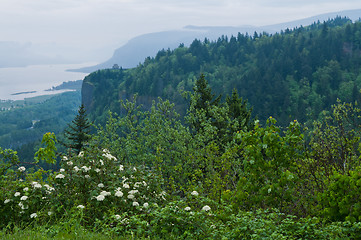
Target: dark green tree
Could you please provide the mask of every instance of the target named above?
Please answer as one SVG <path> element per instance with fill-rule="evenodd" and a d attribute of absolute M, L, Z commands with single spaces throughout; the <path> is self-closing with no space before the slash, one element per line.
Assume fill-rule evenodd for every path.
<path fill-rule="evenodd" d="M 220 103 L 221 96 L 215 97 L 215 94 L 212 93 L 212 90 L 205 78 L 204 74 L 201 74 L 197 80 L 193 89 L 193 93 L 190 98 L 189 117 L 191 118 L 188 118 L 191 129 L 195 132 L 199 132 L 202 128 L 202 119 L 198 118 L 201 113 L 207 119 L 211 119 L 213 116 L 212 107 L 219 107 Z"/>
<path fill-rule="evenodd" d="M 232 129 L 235 131 L 251 129 L 253 125 L 251 118 L 252 108 L 248 108 L 248 101 L 243 99 L 242 97 L 239 97 L 238 92 L 236 89 L 234 89 L 231 96 L 227 96 L 226 98 L 226 102 L 228 106 L 229 110 L 229 117 L 230 117 L 232 121 L 236 121 L 238 123 L 235 129 Z"/>
<path fill-rule="evenodd" d="M 215 142 L 222 152 L 228 144 L 233 140 L 234 133 L 240 130 L 244 130 L 246 131 L 252 129 L 251 116 L 252 109 L 248 109 L 246 100 L 245 102 L 238 94 L 236 90 L 233 91 L 232 96 L 227 96 L 225 102 L 221 102 L 221 95 L 217 96 L 213 94 L 211 88 L 206 80 L 204 75 L 202 74 L 196 82 L 195 85 L 193 94 L 190 95 L 190 106 L 186 118 L 193 134 L 201 136 L 205 144 L 212 142 Z"/>
<path fill-rule="evenodd" d="M 198 80 L 196 81 L 195 86 L 193 89 L 195 94 L 198 94 L 199 96 L 196 100 L 195 108 L 201 109 L 199 108 L 205 109 L 210 108 L 208 107 L 214 105 L 218 106 L 219 105 L 221 96 L 219 96 L 215 98 L 215 94 L 212 93 L 212 90 L 205 78 L 204 74 L 201 74 Z"/>
<path fill-rule="evenodd" d="M 80 152 L 84 145 L 86 141 L 90 139 L 91 124 L 88 119 L 87 116 L 85 108 L 83 104 L 79 107 L 78 113 L 74 120 L 68 125 L 68 129 L 65 130 L 64 133 L 66 139 L 63 145 L 68 148 L 72 150 L 75 150 L 77 154 Z"/>

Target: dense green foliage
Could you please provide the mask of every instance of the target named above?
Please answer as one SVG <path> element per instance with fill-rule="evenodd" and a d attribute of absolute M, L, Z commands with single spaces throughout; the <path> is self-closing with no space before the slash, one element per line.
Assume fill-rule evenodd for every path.
<path fill-rule="evenodd" d="M 187 108 L 186 103 L 181 96 L 181 91 L 191 91 L 198 77 L 203 73 L 216 94 L 231 94 L 233 88 L 253 106 L 254 114 L 258 116 L 263 124 L 270 115 L 277 118 L 280 125 L 285 126 L 295 118 L 302 123 L 318 119 L 321 110 L 329 110 L 331 105 L 336 103 L 337 98 L 347 102 L 360 101 L 361 77 L 360 73 L 361 65 L 361 22 L 352 23 L 347 19 L 341 17 L 322 23 L 316 23 L 308 27 L 301 27 L 270 35 L 266 33 L 260 34 L 256 33 L 252 36 L 240 34 L 229 38 L 221 36 L 216 42 L 195 40 L 188 48 L 183 45 L 173 50 L 162 50 L 153 58 L 147 58 L 144 62 L 134 69 L 111 69 L 94 72 L 85 78 L 82 97 L 91 118 L 104 123 L 108 110 L 121 114 L 119 100 L 131 99 L 134 93 L 138 93 L 138 101 L 143 104 L 149 109 L 152 101 L 158 97 L 169 100 L 176 103 L 177 112 L 184 115 Z"/>
<path fill-rule="evenodd" d="M 143 110 L 136 97 L 131 101 L 122 102 L 122 117 L 110 112 L 105 127 L 100 126 L 83 147 L 83 151 L 76 155 L 71 151 L 61 157 L 59 170 L 43 170 L 38 161 L 54 164 L 56 160 L 55 134 L 44 134 L 41 148 L 37 152 L 32 169 L 25 169 L 14 151 L 1 149 L 0 207 L 1 227 L 6 232 L 16 232 L 18 228 L 38 229 L 47 226 L 46 236 L 60 236 L 66 230 L 69 234 L 91 230 L 107 236 L 131 238 L 210 239 L 299 239 L 359 239 L 361 230 L 359 209 L 361 205 L 359 188 L 361 176 L 359 127 L 361 119 L 361 109 L 356 105 L 337 102 L 330 112 L 324 112 L 323 120 L 315 121 L 311 130 L 304 129 L 298 121 L 294 120 L 285 128 L 278 126 L 275 118 L 269 117 L 265 125 L 251 118 L 251 110 L 235 91 L 223 101 L 215 96 L 204 77 L 200 76 L 195 85 L 193 92 L 186 93 L 189 104 L 186 115 L 181 117 L 170 102 L 159 99 L 153 103 L 149 110 Z M 238 109 L 238 114 L 233 113 L 231 109 Z"/>

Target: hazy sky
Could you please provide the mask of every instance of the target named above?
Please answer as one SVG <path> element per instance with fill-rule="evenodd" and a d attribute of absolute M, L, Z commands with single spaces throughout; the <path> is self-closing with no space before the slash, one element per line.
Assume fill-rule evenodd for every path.
<path fill-rule="evenodd" d="M 354 9 L 361 9 L 361 0 L 355 0 L 214 0 L 0 0 L 0 41 L 11 41 L 39 43 L 57 46 L 61 48 L 73 47 L 75 49 L 92 51 L 92 49 L 114 49 L 119 47 L 132 37 L 145 33 L 181 28 L 187 25 L 229 26 L 252 25 L 260 26 L 300 19 L 324 13 Z"/>

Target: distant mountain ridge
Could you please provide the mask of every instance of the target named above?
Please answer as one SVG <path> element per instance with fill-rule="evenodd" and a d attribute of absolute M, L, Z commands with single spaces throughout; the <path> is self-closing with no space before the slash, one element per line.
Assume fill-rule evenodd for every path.
<path fill-rule="evenodd" d="M 272 34 L 279 32 L 288 28 L 291 29 L 297 27 L 309 25 L 318 21 L 322 22 L 337 16 L 347 17 L 354 21 L 358 20 L 361 16 L 361 9 L 357 9 L 323 14 L 299 20 L 277 24 L 258 27 L 254 26 L 240 26 L 236 27 L 228 26 L 187 26 L 179 30 L 166 31 L 144 34 L 133 38 L 126 43 L 126 44 L 115 50 L 113 55 L 109 60 L 94 66 L 86 67 L 79 69 L 74 69 L 69 71 L 92 72 L 101 69 L 111 68 L 114 64 L 118 64 L 121 68 L 131 68 L 135 67 L 142 62 L 148 57 L 154 57 L 160 49 L 174 49 L 181 44 L 188 46 L 194 39 L 198 39 L 202 40 L 207 37 L 210 40 L 216 40 L 223 35 L 226 36 L 237 35 L 239 31 L 242 35 L 247 33 L 251 35 L 255 32 L 266 32 Z"/>

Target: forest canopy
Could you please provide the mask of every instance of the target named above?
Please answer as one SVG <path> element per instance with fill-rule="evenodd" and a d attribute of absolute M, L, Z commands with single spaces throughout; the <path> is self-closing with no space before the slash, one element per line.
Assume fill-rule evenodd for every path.
<path fill-rule="evenodd" d="M 315 23 L 310 26 L 290 29 L 271 35 L 266 33 L 240 34 L 231 37 L 223 36 L 216 41 L 202 40 L 196 40 L 188 47 L 181 45 L 173 50 L 162 50 L 153 58 L 148 58 L 136 68 L 130 69 L 116 69 L 101 70 L 93 73 L 86 77 L 83 84 L 82 100 L 89 112 L 90 119 L 104 123 L 107 110 L 120 114 L 119 100 L 131 99 L 134 94 L 138 94 L 138 101 L 149 108 L 152 101 L 160 97 L 175 103 L 177 111 L 184 115 L 187 105 L 180 92 L 191 91 L 198 77 L 203 73 L 216 94 L 231 94 L 234 88 L 242 98 L 247 100 L 253 108 L 254 115 L 258 116 L 263 124 L 269 116 L 274 116 L 282 126 L 287 126 L 289 122 L 295 119 L 302 123 L 318 119 L 323 110 L 329 111 L 331 105 L 336 103 L 337 98 L 346 102 L 360 101 L 361 77 L 360 73 L 361 53 L 361 22 L 352 23 L 349 19 L 338 17 L 323 23 Z"/>

